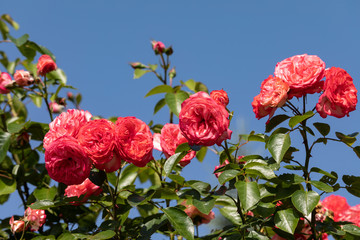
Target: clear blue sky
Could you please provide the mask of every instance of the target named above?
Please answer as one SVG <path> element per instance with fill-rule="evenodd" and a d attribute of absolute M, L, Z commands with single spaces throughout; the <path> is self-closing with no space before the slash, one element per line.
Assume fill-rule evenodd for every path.
<path fill-rule="evenodd" d="M 223 89 L 228 92 L 230 100 L 229 108 L 236 113 L 231 128 L 235 133 L 247 133 L 253 130 L 263 133 L 266 119 L 258 120 L 253 115 L 251 104 L 254 96 L 259 93 L 261 82 L 274 72 L 276 63 L 288 57 L 299 54 L 317 55 L 325 62 L 327 67 L 335 66 L 343 68 L 352 76 L 356 87 L 360 90 L 360 46 L 360 1 L 321 0 L 317 1 L 214 1 L 184 1 L 180 4 L 169 1 L 40 1 L 7 1 L 0 1 L 1 13 L 9 13 L 20 25 L 20 30 L 13 34 L 18 37 L 25 33 L 30 33 L 30 39 L 49 48 L 56 55 L 58 66 L 66 71 L 68 83 L 78 88 L 83 95 L 82 107 L 94 115 L 111 116 L 135 116 L 148 123 L 152 119 L 160 123 L 166 123 L 168 116 L 166 111 L 162 110 L 159 115 L 153 116 L 153 106 L 160 98 L 156 96 L 143 99 L 148 90 L 160 83 L 150 75 L 137 80 L 132 79 L 133 70 L 128 66 L 128 62 L 139 61 L 146 63 L 157 63 L 150 47 L 150 39 L 160 40 L 174 48 L 172 59 L 178 74 L 176 81 L 191 79 L 204 82 L 210 90 Z M 352 151 L 344 145 L 330 143 L 325 147 L 318 145 L 313 152 L 313 162 L 328 171 L 335 170 L 342 174 L 360 175 L 360 161 Z M 196 160 L 185 168 L 184 175 L 188 178 L 210 181 L 213 187 L 218 181 L 211 175 L 217 159 L 209 153 L 209 157 L 200 165 Z M 351 112 L 349 118 L 339 119 L 328 117 L 325 121 L 333 126 L 334 130 L 349 133 L 360 131 L 360 111 Z M 48 123 L 48 116 L 31 107 L 31 119 Z M 351 205 L 359 204 L 360 200 L 350 195 L 344 190 L 337 193 L 347 197 Z M 249 145 L 253 152 L 266 155 L 262 145 Z M 6 212 L 22 214 L 13 203 L 14 211 Z M 1 44 L 0 48 L 8 51 L 7 47 Z M 323 120 L 317 116 L 317 121 Z"/>

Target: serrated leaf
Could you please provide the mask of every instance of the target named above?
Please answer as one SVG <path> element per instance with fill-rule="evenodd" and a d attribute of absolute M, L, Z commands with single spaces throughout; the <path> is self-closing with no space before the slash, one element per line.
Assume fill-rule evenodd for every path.
<path fill-rule="evenodd" d="M 34 190 L 33 194 L 37 200 L 48 200 L 53 201 L 57 193 L 57 188 L 54 186 L 50 188 L 38 188 Z"/>
<path fill-rule="evenodd" d="M 161 109 L 166 105 L 166 102 L 164 98 L 163 98 L 161 99 L 157 102 L 157 103 L 154 108 L 154 115 Z"/>
<path fill-rule="evenodd" d="M 236 189 L 237 189 L 242 208 L 246 211 L 250 209 L 258 203 L 260 199 L 260 193 L 257 182 L 244 182 L 240 181 L 242 182 L 236 182 L 235 185 Z"/>
<path fill-rule="evenodd" d="M 178 117 L 181 110 L 181 106 L 182 102 L 188 98 L 189 98 L 189 94 L 183 91 L 180 91 L 176 93 L 168 93 L 165 95 L 165 99 L 166 103 L 169 107 L 170 110 Z"/>
<path fill-rule="evenodd" d="M 289 127 L 293 128 L 298 124 L 303 121 L 314 116 L 314 113 L 311 111 L 310 111 L 306 112 L 306 113 L 302 115 L 298 115 L 290 118 L 289 123 Z"/>
<path fill-rule="evenodd" d="M 276 162 L 279 163 L 281 162 L 286 152 L 289 148 L 291 144 L 291 142 L 289 134 L 279 133 L 278 133 L 270 136 L 267 143 L 267 147 L 270 153 Z"/>
<path fill-rule="evenodd" d="M 150 90 L 145 96 L 146 97 L 157 94 L 162 93 L 170 93 L 174 91 L 174 90 L 171 86 L 167 85 L 161 85 L 157 86 Z"/>
<path fill-rule="evenodd" d="M 4 160 L 7 155 L 7 152 L 10 146 L 11 138 L 11 134 L 7 132 L 0 132 L 0 163 Z"/>
<path fill-rule="evenodd" d="M 310 191 L 298 190 L 292 195 L 291 200 L 295 208 L 306 216 L 307 216 L 311 213 L 318 203 L 320 199 L 320 195 L 314 191 Z"/>
<path fill-rule="evenodd" d="M 193 240 L 194 238 L 194 226 L 192 221 L 185 212 L 177 208 L 173 207 L 169 207 L 161 210 L 165 213 L 165 214 L 167 218 L 172 225 L 179 234 L 180 235 L 189 240 Z"/>
<path fill-rule="evenodd" d="M 275 215 L 275 226 L 282 230 L 291 234 L 293 234 L 295 230 L 299 220 L 299 218 L 292 209 L 285 209 L 287 210 L 282 210 L 278 211 Z"/>
<path fill-rule="evenodd" d="M 327 184 L 320 181 L 310 181 L 311 184 L 320 190 L 326 192 L 333 192 L 333 188 Z"/>
<path fill-rule="evenodd" d="M 289 116 L 285 115 L 277 115 L 273 117 L 272 117 L 266 125 L 266 131 L 264 132 L 269 132 L 277 126 L 286 120 L 290 118 Z"/>
<path fill-rule="evenodd" d="M 329 125 L 325 123 L 316 122 L 312 124 L 315 126 L 315 127 L 320 133 L 321 134 L 324 136 L 327 136 L 328 135 L 330 131 L 330 127 Z"/>
<path fill-rule="evenodd" d="M 136 69 L 134 70 L 134 74 L 133 78 L 136 79 L 138 79 L 144 75 L 145 74 L 149 72 L 151 72 L 151 70 Z"/>
<path fill-rule="evenodd" d="M 246 173 L 249 173 L 249 170 L 254 170 L 260 173 L 264 178 L 269 179 L 275 178 L 276 176 L 273 171 L 269 166 L 262 164 L 254 162 L 250 162 L 252 163 L 248 163 L 245 165 L 246 171 L 245 169 Z"/>

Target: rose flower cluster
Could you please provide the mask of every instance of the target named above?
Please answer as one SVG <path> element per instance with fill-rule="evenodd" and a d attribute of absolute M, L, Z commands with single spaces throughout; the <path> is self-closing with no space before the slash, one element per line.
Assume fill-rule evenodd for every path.
<path fill-rule="evenodd" d="M 317 111 L 321 117 L 325 118 L 329 115 L 334 117 L 341 118 L 345 116 L 349 116 L 349 112 L 354 111 L 357 103 L 357 91 L 354 85 L 351 77 L 344 69 L 333 67 L 325 70 L 325 64 L 318 56 L 305 54 L 303 55 L 297 55 L 286 59 L 278 63 L 275 68 L 274 76 L 270 76 L 264 80 L 261 86 L 260 94 L 255 97 L 252 103 L 254 113 L 258 119 L 262 118 L 269 115 L 269 119 L 273 116 L 277 108 L 284 106 L 286 102 L 294 97 L 300 98 L 307 94 L 322 93 L 316 106 Z M 325 81 L 321 80 L 325 77 Z"/>
<path fill-rule="evenodd" d="M 41 226 L 45 223 L 46 219 L 46 217 L 45 210 L 31 209 L 33 208 L 28 207 L 25 211 L 24 216 L 25 217 L 20 220 L 14 220 L 14 216 L 11 217 L 9 222 L 11 229 L 13 233 L 18 232 L 22 232 L 26 230 L 29 226 L 31 231 L 38 231 Z"/>

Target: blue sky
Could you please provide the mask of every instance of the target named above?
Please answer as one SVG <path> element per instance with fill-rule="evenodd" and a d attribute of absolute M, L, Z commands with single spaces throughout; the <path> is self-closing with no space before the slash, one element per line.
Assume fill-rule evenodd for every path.
<path fill-rule="evenodd" d="M 68 83 L 78 88 L 83 95 L 82 108 L 89 111 L 94 115 L 111 116 L 135 116 L 148 123 L 150 119 L 163 124 L 169 119 L 166 110 L 160 111 L 159 115 L 153 116 L 153 106 L 159 100 L 158 96 L 143 98 L 148 90 L 160 83 L 151 75 L 136 80 L 132 79 L 133 70 L 129 67 L 128 62 L 158 63 L 150 48 L 150 40 L 154 39 L 173 46 L 172 64 L 176 66 L 177 74 L 175 81 L 192 79 L 205 83 L 210 90 L 223 89 L 229 93 L 230 107 L 235 116 L 230 127 L 235 133 L 264 132 L 266 119 L 257 120 L 253 114 L 251 104 L 253 97 L 259 93 L 261 82 L 274 72 L 276 63 L 288 57 L 299 54 L 317 55 L 326 63 L 326 67 L 334 66 L 343 68 L 353 77 L 355 86 L 360 90 L 360 57 L 360 17 L 358 13 L 360 2 L 327 0 L 311 1 L 211 1 L 184 1 L 180 3 L 171 1 L 70 1 L 9 1 L 1 0 L 1 13 L 9 13 L 20 25 L 20 30 L 12 34 L 17 37 L 29 32 L 31 40 L 47 47 L 56 55 L 58 66 L 66 71 Z M 325 147 L 318 145 L 313 152 L 313 163 L 328 171 L 335 170 L 342 174 L 360 175 L 360 161 L 350 148 L 340 144 L 330 143 Z M 218 160 L 210 154 L 201 165 L 195 160 L 185 168 L 184 175 L 188 178 L 204 180 L 216 185 L 216 179 L 211 174 Z M 360 131 L 359 121 L 360 111 L 351 112 L 349 118 L 339 119 L 328 117 L 324 122 L 331 124 L 334 131 L 349 133 Z M 36 121 L 49 122 L 48 115 L 31 106 L 31 118 Z M 360 200 L 350 195 L 344 190 L 337 193 L 347 197 L 351 205 L 359 204 Z M 251 144 L 248 149 L 255 153 L 266 154 L 261 145 Z M 15 58 L 14 51 L 1 43 L 0 50 L 9 51 L 11 57 Z M 14 212 L 18 214 L 17 206 L 12 205 Z M 316 121 L 322 121 L 318 115 Z"/>

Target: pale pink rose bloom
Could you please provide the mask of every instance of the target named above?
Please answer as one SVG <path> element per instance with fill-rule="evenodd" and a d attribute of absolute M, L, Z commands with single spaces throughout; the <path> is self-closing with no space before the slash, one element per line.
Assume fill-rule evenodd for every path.
<path fill-rule="evenodd" d="M 153 148 L 159 151 L 162 151 L 161 144 L 161 138 L 160 140 L 161 134 L 159 133 L 154 133 L 153 136 L 153 143 L 154 147 Z"/>
<path fill-rule="evenodd" d="M 315 55 L 310 55 L 305 54 L 301 55 L 297 55 L 286 59 L 280 62 L 276 66 L 274 75 L 279 78 L 280 78 L 288 84 L 290 88 L 289 96 L 290 100 L 293 96 L 298 97 L 298 98 L 307 94 L 310 94 L 321 91 L 321 84 L 319 83 L 324 76 L 325 64 L 319 57 Z"/>
<path fill-rule="evenodd" d="M 49 105 L 50 108 L 53 113 L 60 113 L 64 108 L 64 106 L 59 104 L 55 102 L 50 102 Z"/>
<path fill-rule="evenodd" d="M 81 127 L 91 119 L 92 115 L 87 111 L 74 109 L 70 109 L 66 111 L 68 112 L 64 112 L 54 119 L 49 125 L 50 130 L 45 136 L 43 142 L 45 150 L 51 142 L 62 136 L 71 136 L 77 139 L 77 135 Z"/>
<path fill-rule="evenodd" d="M 21 220 L 14 220 L 14 216 L 13 215 L 10 219 L 9 223 L 11 228 L 11 230 L 13 233 L 20 232 L 24 231 L 25 226 L 25 222 Z"/>
<path fill-rule="evenodd" d="M 93 183 L 87 178 L 84 182 L 78 185 L 72 185 L 68 186 L 65 190 L 64 196 L 71 197 L 77 196 L 76 197 L 80 198 L 81 195 L 85 195 L 82 200 L 81 202 L 71 202 L 71 204 L 75 205 L 79 205 L 82 203 L 87 201 L 90 196 L 98 196 L 102 191 L 101 187 L 96 185 Z"/>
<path fill-rule="evenodd" d="M 31 229 L 31 231 L 38 231 L 39 228 L 45 223 L 46 219 L 46 217 L 45 210 L 32 209 L 29 207 L 28 207 L 25 212 L 24 216 L 24 220 L 29 222 Z"/>
<path fill-rule="evenodd" d="M 22 87 L 25 86 L 31 85 L 34 81 L 34 80 L 29 71 L 21 70 L 17 70 L 14 75 L 14 79 L 17 84 Z"/>
<path fill-rule="evenodd" d="M 184 203 L 180 203 L 186 207 L 187 208 L 183 211 L 191 218 L 195 225 L 206 224 L 208 223 L 215 218 L 215 215 L 213 211 L 211 210 L 209 214 L 205 214 L 199 211 L 195 206 L 186 204 L 186 201 L 182 202 Z"/>
<path fill-rule="evenodd" d="M 5 87 L 10 86 L 14 83 L 13 82 L 11 76 L 7 73 L 6 72 L 2 72 L 0 75 L 0 94 L 5 94 L 10 93 L 10 90 Z"/>

